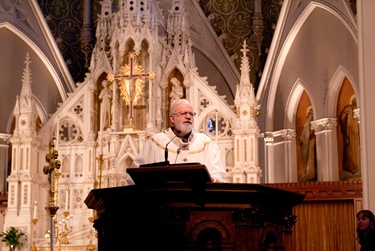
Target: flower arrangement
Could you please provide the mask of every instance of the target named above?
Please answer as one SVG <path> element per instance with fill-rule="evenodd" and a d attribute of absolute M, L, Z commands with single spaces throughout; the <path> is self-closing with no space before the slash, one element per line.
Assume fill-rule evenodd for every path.
<path fill-rule="evenodd" d="M 9 229 L 5 231 L 0 234 L 1 240 L 4 244 L 4 245 L 9 247 L 11 251 L 12 250 L 15 250 L 15 248 L 24 246 L 23 245 L 23 238 L 25 234 L 24 232 L 23 232 L 19 229 L 15 227 L 10 227 Z"/>

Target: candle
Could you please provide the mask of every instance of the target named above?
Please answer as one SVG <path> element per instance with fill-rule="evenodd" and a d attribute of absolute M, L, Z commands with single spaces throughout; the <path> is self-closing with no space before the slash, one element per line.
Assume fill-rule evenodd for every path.
<path fill-rule="evenodd" d="M 34 204 L 33 219 L 37 219 L 37 201 L 35 201 Z"/>
<path fill-rule="evenodd" d="M 68 212 L 69 210 L 69 205 L 68 207 L 69 203 L 69 188 L 67 185 L 66 191 L 66 195 L 65 198 L 66 196 L 65 200 L 66 198 L 65 208 L 65 212 Z"/>
<path fill-rule="evenodd" d="M 99 141 L 100 147 L 100 152 L 98 153 L 103 154 L 103 131 L 104 130 L 100 131 L 100 143 Z"/>
<path fill-rule="evenodd" d="M 59 126 L 60 128 L 59 123 L 59 117 L 57 117 L 58 121 L 57 119 L 56 134 L 56 138 L 54 144 L 55 142 L 55 148 L 57 151 L 59 142 L 60 135 L 58 134 L 60 134 L 59 130 L 60 130 Z"/>

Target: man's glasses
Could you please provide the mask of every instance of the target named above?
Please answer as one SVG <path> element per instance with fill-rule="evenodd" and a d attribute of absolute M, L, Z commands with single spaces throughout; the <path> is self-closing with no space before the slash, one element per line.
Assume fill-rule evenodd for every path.
<path fill-rule="evenodd" d="M 187 117 L 188 115 L 192 117 L 195 117 L 196 113 L 194 112 L 178 112 L 173 114 L 174 115 L 178 115 L 180 117 Z"/>

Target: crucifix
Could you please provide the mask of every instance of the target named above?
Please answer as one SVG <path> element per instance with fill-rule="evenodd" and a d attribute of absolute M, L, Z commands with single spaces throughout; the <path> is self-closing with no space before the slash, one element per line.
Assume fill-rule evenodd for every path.
<path fill-rule="evenodd" d="M 134 128 L 133 111 L 133 105 L 138 103 L 137 102 L 141 97 L 143 92 L 144 84 L 143 78 L 148 77 L 152 80 L 156 78 L 156 72 L 152 71 L 145 73 L 142 65 L 134 64 L 135 56 L 135 52 L 129 54 L 129 61 L 127 65 L 122 66 L 118 75 L 110 74 L 108 75 L 107 80 L 111 82 L 115 80 L 119 80 L 119 85 L 120 93 L 122 97 L 125 102 L 125 104 L 129 106 L 129 118 L 128 127 L 123 130 L 130 128 Z"/>
<path fill-rule="evenodd" d="M 48 205 L 45 209 L 49 213 L 50 217 L 50 250 L 53 251 L 54 249 L 54 240 L 55 230 L 56 230 L 55 226 L 57 226 L 56 214 L 59 208 L 57 204 L 58 184 L 58 179 L 60 175 L 57 169 L 60 169 L 61 163 L 58 159 L 58 152 L 55 148 L 56 144 L 56 139 L 54 138 L 49 145 L 49 153 L 44 156 L 49 165 L 43 167 L 43 173 L 48 175 L 48 179 L 50 187 L 49 193 L 50 197 Z"/>

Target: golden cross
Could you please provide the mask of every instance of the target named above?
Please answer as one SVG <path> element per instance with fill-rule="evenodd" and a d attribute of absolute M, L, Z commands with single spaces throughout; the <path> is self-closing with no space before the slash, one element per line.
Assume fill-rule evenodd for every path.
<path fill-rule="evenodd" d="M 134 128 L 133 113 L 133 104 L 136 104 L 139 99 L 140 99 L 143 92 L 144 84 L 143 78 L 148 77 L 151 79 L 155 79 L 157 74 L 153 71 L 148 72 L 144 74 L 142 65 L 136 64 L 134 66 L 135 53 L 133 52 L 129 54 L 129 60 L 128 64 L 121 67 L 120 73 L 116 75 L 112 74 L 108 74 L 107 79 L 109 82 L 113 82 L 115 80 L 119 80 L 119 85 L 120 93 L 124 100 L 126 105 L 129 105 L 129 119 L 128 128 Z"/>
<path fill-rule="evenodd" d="M 47 175 L 48 175 L 48 180 L 50 184 L 50 204 L 54 206 L 58 205 L 57 204 L 57 199 L 58 179 L 59 175 L 60 175 L 57 169 L 60 169 L 61 163 L 58 159 L 57 161 L 58 156 L 58 152 L 55 148 L 56 140 L 57 139 L 53 138 L 49 145 L 49 153 L 46 154 L 45 159 L 49 164 L 48 166 L 44 166 L 43 169 L 43 173 Z"/>

